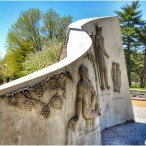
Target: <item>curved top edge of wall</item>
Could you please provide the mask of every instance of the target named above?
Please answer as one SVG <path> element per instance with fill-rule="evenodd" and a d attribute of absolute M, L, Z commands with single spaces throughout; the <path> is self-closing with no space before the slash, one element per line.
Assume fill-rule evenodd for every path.
<path fill-rule="evenodd" d="M 83 26 L 88 24 L 89 22 L 98 20 L 99 19 L 106 19 L 116 17 L 118 16 L 114 16 L 112 17 L 102 17 L 90 18 L 79 20 L 70 24 L 68 28 L 69 42 L 70 40 L 70 32 L 72 31 L 76 31 L 76 33 L 79 33 L 80 31 L 80 36 L 82 39 L 77 41 L 82 41 L 75 44 L 73 45 L 76 45 L 72 47 L 67 45 L 67 57 L 60 61 L 50 66 L 44 68 L 28 75 L 15 80 L 0 86 L 0 96 L 2 96 L 8 93 L 11 93 L 23 88 L 34 86 L 36 84 L 40 82 L 53 73 L 58 71 L 61 70 L 65 70 L 65 67 L 72 63 L 84 55 L 90 48 L 92 44 L 92 41 L 90 37 L 82 28 Z M 83 42 L 84 40 L 84 44 Z"/>

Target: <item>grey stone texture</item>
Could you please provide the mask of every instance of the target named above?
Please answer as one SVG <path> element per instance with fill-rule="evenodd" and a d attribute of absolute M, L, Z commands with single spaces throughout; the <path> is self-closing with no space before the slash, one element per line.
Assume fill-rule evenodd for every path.
<path fill-rule="evenodd" d="M 104 18 L 93 18 L 80 20 L 71 24 L 68 31 L 67 57 L 52 66 L 45 68 L 34 73 L 4 85 L 0 86 L 0 122 L 2 123 L 0 127 L 0 144 L 31 144 L 35 145 L 58 144 L 58 145 L 65 144 L 92 144 L 101 145 L 101 130 L 134 119 L 132 106 L 130 96 L 123 48 L 121 34 L 118 17 L 106 17 Z M 106 86 L 105 90 L 100 88 L 101 82 L 101 78 L 96 59 L 95 50 L 99 48 L 93 44 L 93 39 L 97 36 L 96 27 L 97 25 L 102 27 L 102 42 L 109 57 L 102 59 L 106 62 L 108 81 L 110 88 Z M 121 83 L 120 92 L 114 92 L 114 90 L 111 73 L 113 60 L 114 61 L 120 64 L 121 74 Z M 79 73 L 79 69 L 82 64 L 88 69 L 88 76 L 82 86 L 83 90 L 89 90 L 84 92 L 84 94 L 78 94 L 78 83 L 81 82 L 81 76 Z M 86 100 L 81 96 L 79 104 L 81 110 L 71 127 L 69 126 L 70 121 L 76 114 L 77 106 L 76 108 L 78 96 L 85 95 L 87 92 Z M 46 83 L 51 75 L 53 78 L 53 82 L 49 81 L 46 86 Z M 88 118 L 84 115 L 92 115 L 94 112 L 94 118 Z M 25 92 L 24 88 L 29 90 L 31 89 L 30 93 Z M 92 86 L 91 93 L 87 86 Z M 97 99 L 97 100 L 92 100 L 94 95 Z M 23 107 L 27 107 L 28 110 L 23 109 Z M 59 73 L 63 71 L 63 75 Z M 98 105 L 95 101 L 98 100 Z M 89 109 L 86 111 L 83 109 Z M 18 91 L 19 97 L 17 94 Z M 24 102 L 25 106 L 23 106 Z"/>

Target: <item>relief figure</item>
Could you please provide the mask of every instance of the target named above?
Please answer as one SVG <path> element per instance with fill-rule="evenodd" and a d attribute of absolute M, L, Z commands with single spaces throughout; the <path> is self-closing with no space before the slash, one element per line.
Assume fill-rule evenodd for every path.
<path fill-rule="evenodd" d="M 117 80 L 117 92 L 120 92 L 121 84 L 121 74 L 120 65 L 121 64 L 117 63 L 116 66 Z"/>
<path fill-rule="evenodd" d="M 105 57 L 108 58 L 109 58 L 109 56 L 106 51 L 104 45 L 104 39 L 102 35 L 102 27 L 100 26 L 96 26 L 96 30 L 95 41 L 94 45 L 96 60 L 97 65 L 98 63 L 100 78 L 101 82 L 100 80 L 101 88 L 103 90 L 105 90 L 105 88 L 110 89 L 110 87 L 108 83 L 108 80 L 107 69 Z"/>
<path fill-rule="evenodd" d="M 114 90 L 115 93 L 117 90 L 117 80 L 116 67 L 116 63 L 114 61 L 112 64 L 112 71 L 111 72 L 113 84 Z"/>
<path fill-rule="evenodd" d="M 81 65 L 79 69 L 80 81 L 78 82 L 77 89 L 77 97 L 76 101 L 75 114 L 74 118 L 72 118 L 69 122 L 70 125 L 74 127 L 72 127 L 74 130 L 75 126 L 75 125 L 78 120 L 81 113 L 82 113 L 83 117 L 86 121 L 88 125 L 92 123 L 94 123 L 95 118 L 99 115 L 100 115 L 99 101 L 97 97 L 97 95 L 91 82 L 88 78 L 88 69 L 83 65 Z"/>
<path fill-rule="evenodd" d="M 112 72 L 111 70 L 113 84 L 114 88 L 114 92 L 120 92 L 121 82 L 121 75 L 120 64 L 115 62 L 113 62 L 112 65 Z"/>

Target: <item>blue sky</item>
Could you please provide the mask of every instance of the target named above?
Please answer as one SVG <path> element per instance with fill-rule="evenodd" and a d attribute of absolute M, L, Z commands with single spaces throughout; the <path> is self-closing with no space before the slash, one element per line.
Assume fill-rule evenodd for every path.
<path fill-rule="evenodd" d="M 62 15 L 69 15 L 73 16 L 73 21 L 75 21 L 84 18 L 92 17 L 109 16 L 113 16 L 115 15 L 113 11 L 118 10 L 124 5 L 126 4 L 130 4 L 132 2 L 128 1 L 129 2 L 123 1 L 89 1 L 91 2 L 85 1 L 72 1 L 74 2 L 68 1 L 62 1 L 58 2 L 48 1 L 6 1 L 0 1 L 0 57 L 1 55 L 3 56 L 6 52 L 6 39 L 8 31 L 12 24 L 16 22 L 17 18 L 18 18 L 21 11 L 30 8 L 38 8 L 42 11 L 45 11 L 49 9 L 50 8 L 52 8 Z M 143 1 L 142 0 L 140 9 L 144 10 L 143 11 L 143 19 L 145 19 L 146 21 L 146 1 Z"/>

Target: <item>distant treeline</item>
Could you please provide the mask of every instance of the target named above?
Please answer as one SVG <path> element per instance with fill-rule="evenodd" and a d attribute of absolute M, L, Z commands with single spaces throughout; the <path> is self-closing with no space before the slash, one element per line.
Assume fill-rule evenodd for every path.
<path fill-rule="evenodd" d="M 8 82 L 10 80 L 16 79 L 57 62 L 60 52 L 61 46 L 65 38 L 66 30 L 68 26 L 72 20 L 72 16 L 61 16 L 51 8 L 47 12 L 43 13 L 38 9 L 29 9 L 25 11 L 22 11 L 19 17 L 15 23 L 11 27 L 8 33 L 7 38 L 7 53 L 5 57 L 0 61 L 0 75 L 4 82 Z M 129 85 L 132 86 L 134 82 L 134 84 L 138 85 L 143 88 L 145 84 L 144 76 L 144 54 L 146 54 L 146 22 L 142 18 L 142 11 L 140 8 L 140 1 L 134 1 L 129 5 L 124 5 L 120 10 L 116 10 L 115 13 L 119 16 L 124 48 L 127 67 L 128 76 L 129 80 Z"/>

